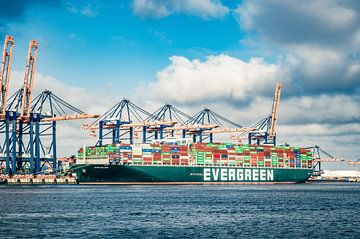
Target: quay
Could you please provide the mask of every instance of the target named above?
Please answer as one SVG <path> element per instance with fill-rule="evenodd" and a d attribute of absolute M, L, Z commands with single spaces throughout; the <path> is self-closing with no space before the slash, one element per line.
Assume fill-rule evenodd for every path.
<path fill-rule="evenodd" d="M 23 175 L 25 174 L 13 175 L 11 176 L 3 174 L 4 175 L 0 175 L 0 184 L 17 185 L 44 185 L 65 184 L 78 184 L 78 182 L 76 178 L 72 176 L 67 176 L 45 175 Z"/>

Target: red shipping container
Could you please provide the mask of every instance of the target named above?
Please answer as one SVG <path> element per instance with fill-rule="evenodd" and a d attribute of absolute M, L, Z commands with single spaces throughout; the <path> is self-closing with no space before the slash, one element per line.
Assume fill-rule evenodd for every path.
<path fill-rule="evenodd" d="M 214 159 L 220 159 L 221 158 L 221 154 L 219 153 L 214 153 L 213 156 Z"/>

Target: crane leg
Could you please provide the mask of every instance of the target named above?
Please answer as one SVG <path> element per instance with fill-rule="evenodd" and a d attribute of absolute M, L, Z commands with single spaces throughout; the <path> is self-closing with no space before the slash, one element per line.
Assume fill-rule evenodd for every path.
<path fill-rule="evenodd" d="M 57 150 L 56 143 L 56 121 L 53 121 L 52 124 L 52 131 L 53 143 L 52 150 L 53 148 L 52 163 L 53 171 L 54 173 L 57 169 L 57 155 L 56 148 Z"/>
<path fill-rule="evenodd" d="M 12 121 L 12 174 L 16 174 L 17 170 L 16 167 L 17 160 L 16 149 L 16 119 L 17 113 L 15 112 L 13 112 Z"/>
<path fill-rule="evenodd" d="M 40 173 L 40 115 L 38 114 L 36 114 L 35 123 L 35 170 L 36 174 Z"/>
<path fill-rule="evenodd" d="M 146 131 L 147 127 L 145 126 L 143 126 L 143 141 L 142 139 L 143 143 L 146 143 Z"/>
<path fill-rule="evenodd" d="M 7 111 L 6 113 L 5 130 L 5 134 L 6 152 L 6 173 L 9 174 L 10 174 L 11 170 L 10 172 L 11 165 L 10 167 L 10 139 L 9 134 L 10 134 L 9 130 L 10 126 L 10 112 Z"/>
<path fill-rule="evenodd" d="M 34 128 L 33 130 L 34 122 L 34 118 L 32 113 L 30 116 L 29 128 L 30 140 L 30 174 L 33 174 L 34 172 L 34 140 Z"/>

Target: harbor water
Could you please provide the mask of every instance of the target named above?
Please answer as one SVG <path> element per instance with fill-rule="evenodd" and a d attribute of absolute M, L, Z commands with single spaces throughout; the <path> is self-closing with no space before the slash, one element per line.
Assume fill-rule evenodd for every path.
<path fill-rule="evenodd" d="M 360 238 L 360 183 L 310 183 L 308 184 L 280 185 L 235 185 L 220 186 L 206 185 L 188 186 L 184 185 L 168 186 L 134 186 L 104 185 L 90 186 L 86 185 L 40 186 L 0 186 L 0 238 L 176 238 L 317 238 Z"/>

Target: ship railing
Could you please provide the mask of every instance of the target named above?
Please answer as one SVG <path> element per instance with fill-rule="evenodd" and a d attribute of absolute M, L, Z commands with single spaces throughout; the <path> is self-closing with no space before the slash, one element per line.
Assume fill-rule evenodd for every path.
<path fill-rule="evenodd" d="M 169 163 L 171 164 L 158 163 L 154 164 L 153 162 L 148 164 L 144 163 L 143 161 L 140 163 L 135 163 L 133 162 L 123 163 L 121 159 L 118 163 L 123 164 L 132 165 L 163 166 L 170 166 L 168 165 L 175 166 L 206 166 L 213 167 L 217 166 L 230 167 L 235 167 L 254 168 L 256 167 L 261 168 L 274 168 L 295 169 L 306 169 L 308 168 L 304 168 L 302 164 L 298 167 L 294 166 L 295 167 L 291 167 L 288 163 L 281 167 L 279 165 L 275 166 L 264 166 L 266 165 L 261 166 L 257 165 L 258 166 L 246 165 L 242 164 L 228 165 L 217 163 L 212 162 L 211 164 L 199 164 L 192 158 L 188 160 L 192 163 L 184 164 L 177 164 Z M 86 157 L 85 159 L 79 158 L 77 160 L 77 164 L 95 164 L 102 163 L 109 164 L 110 162 L 109 157 L 105 155 L 97 155 L 99 156 L 94 156 Z"/>
<path fill-rule="evenodd" d="M 234 167 L 253 168 L 272 168 L 291 169 L 310 169 L 308 168 L 299 167 L 293 166 L 295 167 L 290 167 L 290 165 L 288 165 L 281 167 L 279 165 L 277 166 L 261 166 L 241 165 L 235 165 L 215 164 L 198 164 L 194 163 L 184 164 L 171 164 L 173 163 L 167 164 L 162 163 L 156 164 L 152 163 L 146 164 L 142 162 L 143 163 L 139 163 L 129 162 L 123 164 L 129 165 L 140 166 L 138 165 L 153 166 L 191 166 L 200 167 L 205 166 L 212 167 L 216 167 L 220 166 L 225 167 Z"/>

